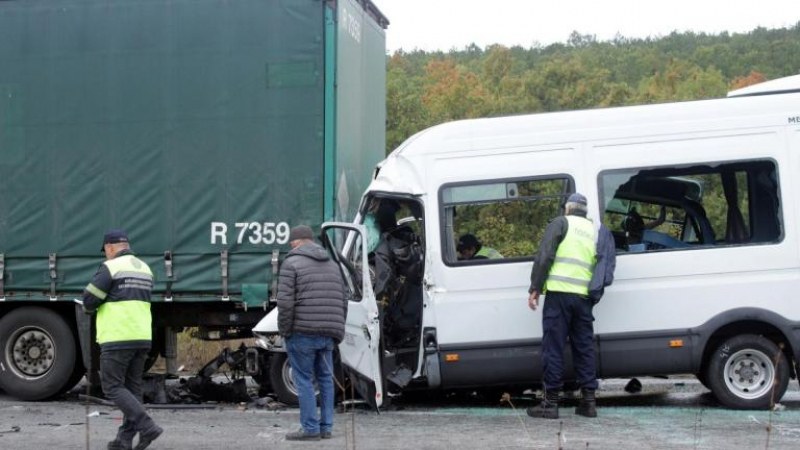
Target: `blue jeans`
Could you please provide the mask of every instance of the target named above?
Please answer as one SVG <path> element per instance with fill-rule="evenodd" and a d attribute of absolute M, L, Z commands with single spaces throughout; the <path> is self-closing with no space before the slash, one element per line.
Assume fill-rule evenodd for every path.
<path fill-rule="evenodd" d="M 332 376 L 334 340 L 330 337 L 295 334 L 285 339 L 285 345 L 289 362 L 292 368 L 294 381 L 298 391 L 301 426 L 306 433 L 315 434 L 322 432 L 331 432 L 333 424 L 334 396 L 333 374 Z M 317 415 L 317 406 L 314 388 L 315 379 L 320 391 L 320 416 Z"/>
<path fill-rule="evenodd" d="M 544 300 L 543 315 L 543 330 L 542 351 L 543 373 L 545 389 L 551 391 L 560 391 L 563 386 L 562 378 L 564 371 L 564 348 L 568 338 L 572 348 L 573 364 L 578 385 L 582 388 L 594 390 L 599 386 L 596 377 L 596 362 L 593 338 L 593 324 L 594 318 L 592 312 L 593 304 L 590 299 L 576 294 L 557 292 L 548 292 Z"/>

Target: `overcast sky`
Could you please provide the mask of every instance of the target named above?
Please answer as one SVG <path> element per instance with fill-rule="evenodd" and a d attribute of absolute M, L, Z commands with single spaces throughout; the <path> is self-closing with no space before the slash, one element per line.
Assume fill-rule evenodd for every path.
<path fill-rule="evenodd" d="M 391 53 L 398 49 L 447 50 L 454 48 L 461 49 L 473 42 L 482 47 L 497 43 L 508 46 L 519 45 L 527 48 L 536 44 L 547 45 L 556 42 L 566 42 L 572 31 L 596 36 L 598 40 L 611 40 L 618 34 L 627 37 L 664 36 L 675 30 L 711 33 L 749 31 L 757 27 L 778 28 L 794 26 L 800 19 L 800 0 L 544 0 L 372 0 L 390 21 L 387 31 L 387 51 Z"/>

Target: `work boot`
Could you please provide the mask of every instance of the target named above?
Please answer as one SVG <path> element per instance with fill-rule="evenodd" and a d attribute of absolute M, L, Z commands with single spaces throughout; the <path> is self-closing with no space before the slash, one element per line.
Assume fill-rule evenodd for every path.
<path fill-rule="evenodd" d="M 321 431 L 320 436 L 323 439 L 331 439 L 332 437 L 332 432 L 330 431 Z"/>
<path fill-rule="evenodd" d="M 296 432 L 291 432 L 286 434 L 285 439 L 288 441 L 317 441 L 321 439 L 321 433 L 309 433 L 302 429 Z"/>
<path fill-rule="evenodd" d="M 579 404 L 575 410 L 575 414 L 587 417 L 593 418 L 597 417 L 596 403 L 595 390 L 591 389 L 587 389 L 583 388 L 581 391 L 582 398 Z"/>
<path fill-rule="evenodd" d="M 123 441 L 118 439 L 114 439 L 108 443 L 107 448 L 109 450 L 132 450 L 132 443 Z"/>
<path fill-rule="evenodd" d="M 537 418 L 558 419 L 559 417 L 558 409 L 559 393 L 558 391 L 545 391 L 545 396 L 541 403 L 535 407 L 527 408 L 526 412 L 531 417 Z"/>
<path fill-rule="evenodd" d="M 155 424 L 153 427 L 148 430 L 144 432 L 139 432 L 139 440 L 137 444 L 133 450 L 142 450 L 146 449 L 149 445 L 163 433 L 163 429 Z"/>

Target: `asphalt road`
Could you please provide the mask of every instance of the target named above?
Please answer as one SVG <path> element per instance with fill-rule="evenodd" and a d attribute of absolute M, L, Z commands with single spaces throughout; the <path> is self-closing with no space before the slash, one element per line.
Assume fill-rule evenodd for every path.
<path fill-rule="evenodd" d="M 152 409 L 151 414 L 166 430 L 150 449 L 265 449 L 269 448 L 362 449 L 689 449 L 800 449 L 800 394 L 797 381 L 790 382 L 790 390 L 781 401 L 777 411 L 734 411 L 721 408 L 700 384 L 690 379 L 665 380 L 643 379 L 644 389 L 638 394 L 628 394 L 622 390 L 626 380 L 603 381 L 599 393 L 599 418 L 589 419 L 573 415 L 574 401 L 567 399 L 559 420 L 534 420 L 525 415 L 524 408 L 537 403 L 528 396 L 512 397 L 510 403 L 501 403 L 495 394 L 459 393 L 444 395 L 418 395 L 396 400 L 392 406 L 379 414 L 359 406 L 337 414 L 333 439 L 317 442 L 294 443 L 283 440 L 285 433 L 298 429 L 299 411 L 295 408 L 268 409 L 249 405 L 220 405 L 204 410 Z M 84 404 L 72 397 L 50 402 L 19 402 L 0 393 L 0 449 L 104 449 L 122 420 L 119 411 L 111 407 Z"/>

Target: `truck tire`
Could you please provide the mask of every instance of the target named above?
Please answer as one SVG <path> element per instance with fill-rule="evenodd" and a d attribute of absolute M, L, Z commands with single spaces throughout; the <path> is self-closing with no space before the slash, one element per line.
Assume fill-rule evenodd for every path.
<path fill-rule="evenodd" d="M 23 307 L 14 310 L 0 319 L 0 385 L 0 389 L 19 399 L 29 401 L 46 399 L 62 392 L 73 376 L 77 362 L 75 338 L 69 326 L 63 318 L 51 310 L 39 307 Z"/>
<path fill-rule="evenodd" d="M 711 391 L 722 405 L 735 409 L 768 409 L 780 400 L 786 391 L 789 379 L 789 367 L 787 359 L 775 343 L 764 337 L 755 335 L 740 335 L 723 342 L 711 356 L 707 369 L 706 380 Z"/>
<path fill-rule="evenodd" d="M 78 384 L 78 383 L 86 374 L 86 370 L 80 362 L 77 362 L 67 382 L 57 394 L 65 393 L 69 391 Z"/>

